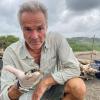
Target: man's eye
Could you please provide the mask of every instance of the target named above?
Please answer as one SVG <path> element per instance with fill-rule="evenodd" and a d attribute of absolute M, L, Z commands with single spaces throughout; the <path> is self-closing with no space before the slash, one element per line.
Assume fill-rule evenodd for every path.
<path fill-rule="evenodd" d="M 39 27 L 38 26 L 37 31 L 41 31 L 45 28 L 42 27 Z"/>
<path fill-rule="evenodd" d="M 27 27 L 25 27 L 24 30 L 28 32 L 31 32 L 33 30 L 31 28 Z"/>

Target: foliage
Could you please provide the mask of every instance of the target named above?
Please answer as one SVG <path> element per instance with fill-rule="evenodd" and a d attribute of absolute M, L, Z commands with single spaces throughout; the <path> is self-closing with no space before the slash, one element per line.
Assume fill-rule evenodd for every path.
<path fill-rule="evenodd" d="M 94 49 L 98 51 L 100 51 L 100 38 L 95 38 L 94 41 L 94 45 L 93 42 L 93 38 L 81 37 L 74 37 L 76 38 L 71 38 L 67 39 L 69 43 L 73 50 L 74 51 L 92 51 L 90 50 Z"/>
<path fill-rule="evenodd" d="M 19 40 L 19 38 L 12 35 L 7 35 L 9 36 L 0 36 L 0 48 L 3 48 L 4 49 L 11 44 Z"/>

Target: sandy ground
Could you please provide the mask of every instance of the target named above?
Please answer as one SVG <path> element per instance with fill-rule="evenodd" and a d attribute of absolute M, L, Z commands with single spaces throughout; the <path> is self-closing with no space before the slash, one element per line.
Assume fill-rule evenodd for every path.
<path fill-rule="evenodd" d="M 87 92 L 85 100 L 100 100 L 100 79 L 93 78 L 95 79 L 91 80 L 85 81 L 87 88 Z"/>
<path fill-rule="evenodd" d="M 100 100 L 100 79 L 94 78 L 92 79 L 94 80 L 87 80 L 85 81 L 87 89 L 86 97 L 85 100 Z M 77 58 L 80 59 L 86 59 L 91 60 L 91 53 L 89 52 L 79 52 L 75 53 Z M 92 56 L 92 60 L 100 60 L 100 52 L 95 51 L 93 55 Z"/>

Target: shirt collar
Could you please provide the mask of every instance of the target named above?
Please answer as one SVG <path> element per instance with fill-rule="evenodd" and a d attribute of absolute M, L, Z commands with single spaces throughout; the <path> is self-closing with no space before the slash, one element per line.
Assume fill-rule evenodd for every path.
<path fill-rule="evenodd" d="M 50 45 L 49 47 L 48 36 L 46 33 L 46 37 L 42 48 L 42 52 L 43 50 L 44 52 L 49 49 Z"/>
<path fill-rule="evenodd" d="M 23 41 L 21 46 L 20 49 L 20 58 L 23 59 L 29 58 L 33 58 L 29 53 L 26 47 L 25 42 L 26 41 Z"/>

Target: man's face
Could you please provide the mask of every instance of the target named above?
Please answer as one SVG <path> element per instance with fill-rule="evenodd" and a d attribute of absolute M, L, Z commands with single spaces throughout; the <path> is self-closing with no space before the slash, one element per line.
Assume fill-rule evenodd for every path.
<path fill-rule="evenodd" d="M 32 13 L 30 12 L 23 12 L 21 16 L 20 21 L 21 26 L 25 40 L 26 43 L 28 47 L 28 49 L 37 50 L 35 49 L 40 49 L 42 46 L 44 42 L 47 28 L 47 24 L 44 14 L 41 12 Z"/>

